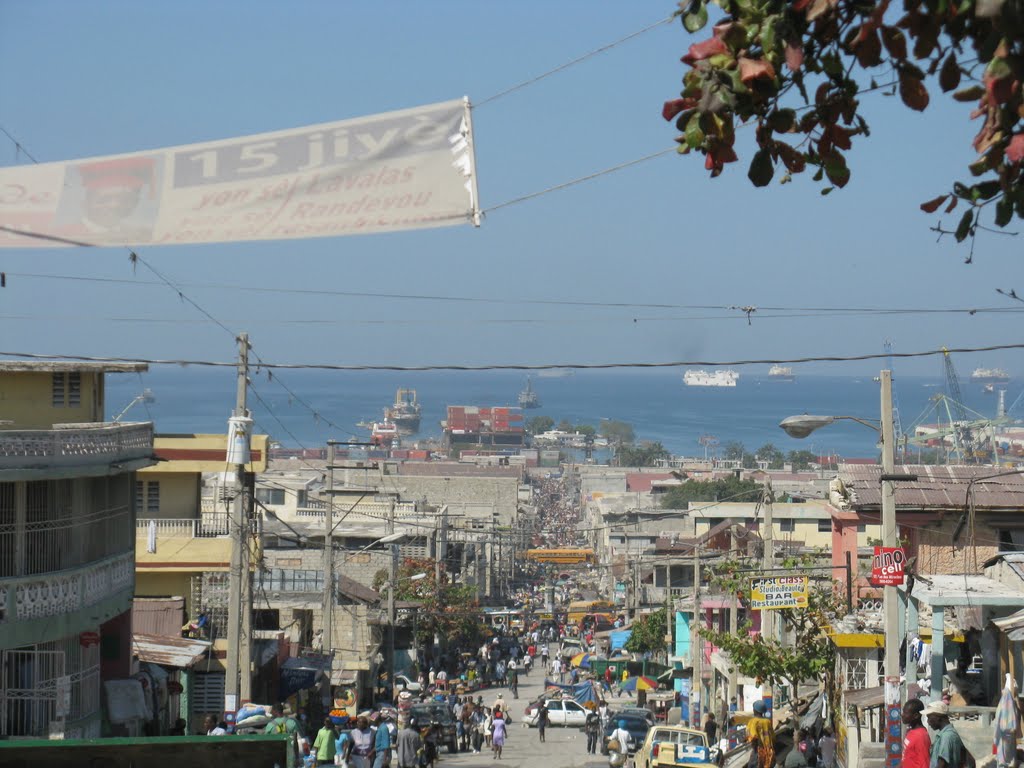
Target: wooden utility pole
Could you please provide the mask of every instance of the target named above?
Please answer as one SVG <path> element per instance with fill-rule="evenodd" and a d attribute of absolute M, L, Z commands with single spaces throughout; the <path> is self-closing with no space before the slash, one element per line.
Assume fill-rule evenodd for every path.
<path fill-rule="evenodd" d="M 226 661 L 225 695 L 224 712 L 235 712 L 250 695 L 251 680 L 249 640 L 243 624 L 247 624 L 243 617 L 249 612 L 246 596 L 250 591 L 243 588 L 249 574 L 248 553 L 249 524 L 245 506 L 246 467 L 249 439 L 248 434 L 239 434 L 248 428 L 243 422 L 250 416 L 247 407 L 248 360 L 248 335 L 244 333 L 238 336 L 239 352 L 237 370 L 236 405 L 230 422 L 227 451 L 229 460 L 235 458 L 236 492 L 229 515 L 229 529 L 231 544 L 229 579 L 228 627 L 227 635 L 229 644 Z"/>
<path fill-rule="evenodd" d="M 329 657 L 333 654 L 333 610 L 335 601 L 334 595 L 333 518 L 334 492 L 334 470 L 336 455 L 335 441 L 327 441 L 328 497 L 325 512 L 324 552 L 323 557 L 324 582 L 322 608 L 323 650 Z"/>

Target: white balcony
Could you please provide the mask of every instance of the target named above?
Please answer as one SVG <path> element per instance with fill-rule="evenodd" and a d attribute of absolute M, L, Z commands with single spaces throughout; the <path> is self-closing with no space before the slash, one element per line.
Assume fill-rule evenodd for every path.
<path fill-rule="evenodd" d="M 41 469 L 54 467 L 69 468 L 93 465 L 145 461 L 153 456 L 153 428 L 150 422 L 124 424 L 104 423 L 72 424 L 57 424 L 50 430 L 12 430 L 0 429 L 0 470 Z"/>
<path fill-rule="evenodd" d="M 207 538 L 225 536 L 229 535 L 229 517 L 227 513 L 208 513 L 204 512 L 200 518 L 169 518 L 165 519 L 153 518 L 145 519 L 141 518 L 136 521 L 137 535 L 142 536 L 148 535 L 152 532 L 157 538 Z"/>

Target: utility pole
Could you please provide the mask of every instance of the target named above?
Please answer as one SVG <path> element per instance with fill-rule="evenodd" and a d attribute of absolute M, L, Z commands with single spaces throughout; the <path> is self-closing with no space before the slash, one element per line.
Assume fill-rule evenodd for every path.
<path fill-rule="evenodd" d="M 899 661 L 899 649 L 902 641 L 899 635 L 900 611 L 897 586 L 885 586 L 883 592 L 885 649 L 884 654 L 885 676 L 884 696 L 886 717 L 885 738 L 886 768 L 897 768 L 902 762 L 903 740 L 900 716 L 901 696 Z M 882 524 L 883 546 L 889 548 L 899 547 L 896 513 L 895 486 L 892 478 L 895 472 L 895 456 L 894 419 L 892 395 L 892 376 L 890 370 L 882 370 L 880 376 L 881 388 L 882 472 Z"/>
<path fill-rule="evenodd" d="M 249 694 L 250 683 L 241 681 L 250 678 L 249 642 L 244 635 L 243 620 L 248 604 L 244 602 L 243 576 L 248 576 L 248 545 L 249 527 L 245 512 L 246 463 L 250 460 L 248 431 L 251 423 L 247 406 L 248 360 L 248 335 L 243 333 L 238 336 L 239 352 L 237 370 L 236 405 L 229 423 L 229 433 L 227 437 L 227 461 L 235 465 L 236 492 L 229 515 L 229 530 L 231 541 L 229 580 L 228 625 L 227 635 L 229 644 L 226 661 L 224 712 L 235 712 L 240 708 L 243 698 Z"/>
<path fill-rule="evenodd" d="M 328 656 L 333 658 L 333 638 L 334 578 L 333 533 L 334 477 L 334 469 L 336 457 L 335 441 L 331 440 L 327 444 L 328 496 L 325 512 L 325 527 L 323 560 L 324 582 L 322 611 L 323 649 Z"/>
<path fill-rule="evenodd" d="M 389 568 L 388 612 L 389 632 L 389 654 L 388 677 L 389 687 L 392 697 L 392 701 L 398 701 L 394 697 L 395 675 L 395 628 L 396 620 L 395 591 L 398 574 L 399 545 L 394 542 L 391 546 Z M 395 500 L 392 496 L 390 503 L 387 527 L 387 535 L 395 533 Z"/>
<path fill-rule="evenodd" d="M 767 574 L 773 572 L 775 560 L 774 553 L 773 506 L 773 491 L 770 477 L 766 477 L 764 484 L 763 498 L 764 514 L 764 530 L 762 534 L 763 548 L 763 566 Z M 770 641 L 775 640 L 774 615 L 773 610 L 761 610 L 761 636 Z M 766 701 L 768 709 L 768 717 L 771 718 L 774 707 L 774 699 L 772 686 L 769 682 L 765 682 L 762 692 L 762 698 Z"/>
<path fill-rule="evenodd" d="M 738 671 L 735 664 L 731 666 L 728 684 L 728 698 L 726 710 L 722 722 L 726 724 L 724 727 L 728 728 L 728 705 L 738 694 Z M 732 596 L 729 617 L 729 631 L 732 636 L 738 636 L 738 600 L 735 590 Z M 738 545 L 738 539 L 735 526 L 730 527 L 730 549 L 732 556 L 736 556 Z"/>
<path fill-rule="evenodd" d="M 703 647 L 700 586 L 701 578 L 701 565 L 698 547 L 695 543 L 692 551 L 694 620 L 691 629 L 692 669 L 690 718 L 692 728 L 700 728 L 701 718 L 701 708 L 704 704 L 703 677 Z M 692 706 L 695 700 L 697 707 Z"/>

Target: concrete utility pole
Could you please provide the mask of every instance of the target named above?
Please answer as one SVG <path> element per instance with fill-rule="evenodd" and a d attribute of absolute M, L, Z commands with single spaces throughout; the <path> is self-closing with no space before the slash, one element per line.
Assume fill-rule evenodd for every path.
<path fill-rule="evenodd" d="M 902 763 L 903 739 L 899 710 L 901 703 L 899 652 L 901 641 L 899 634 L 900 612 L 897 586 L 885 586 L 883 590 L 884 620 L 885 708 L 886 712 L 885 745 L 886 768 L 894 768 Z M 882 370 L 880 374 L 881 391 L 882 471 L 882 478 L 892 478 L 895 472 L 895 444 L 891 370 Z M 883 479 L 881 483 L 882 497 L 882 534 L 884 547 L 895 548 L 900 546 L 896 518 L 895 486 L 893 479 Z"/>
<path fill-rule="evenodd" d="M 334 594 L 333 517 L 334 493 L 334 470 L 336 455 L 336 441 L 327 441 L 328 496 L 325 512 L 325 526 L 323 564 L 324 580 L 322 613 L 323 645 L 324 653 L 330 656 L 333 651 L 333 610 L 335 601 Z"/>
<path fill-rule="evenodd" d="M 398 573 L 399 547 L 398 543 L 392 543 L 390 550 L 388 603 L 389 641 L 389 653 L 388 676 L 389 687 L 394 701 L 395 670 L 395 630 L 396 618 L 395 591 Z M 392 535 L 395 531 L 395 500 L 393 497 L 390 502 L 387 527 L 387 535 Z"/>
<path fill-rule="evenodd" d="M 728 710 L 728 703 L 738 695 L 738 672 L 735 665 L 732 665 L 728 682 L 728 694 L 726 712 L 723 718 L 722 722 L 727 724 Z M 735 591 L 732 596 L 729 615 L 729 631 L 732 636 L 738 635 L 738 599 Z M 734 557 L 738 549 L 738 538 L 736 534 L 736 527 L 735 525 L 730 528 L 730 552 Z"/>
<path fill-rule="evenodd" d="M 247 611 L 247 604 L 244 600 L 243 587 L 244 577 L 248 576 L 248 523 L 245 513 L 244 493 L 246 485 L 244 463 L 236 463 L 236 492 L 230 512 L 229 527 L 231 547 L 229 578 L 228 627 L 227 635 L 229 644 L 226 660 L 225 695 L 224 712 L 236 712 L 249 692 L 250 682 L 242 682 L 250 677 L 249 642 L 243 630 L 243 616 Z M 237 431 L 244 426 L 235 420 L 247 419 L 249 415 L 247 408 L 248 358 L 248 336 L 244 333 L 238 336 L 239 352 L 237 372 L 236 405 L 230 422 L 231 430 Z M 242 451 L 236 449 L 236 435 L 229 433 L 227 451 L 229 459 L 236 456 L 241 460 L 247 460 Z M 248 444 L 248 436 L 243 440 Z"/>
<path fill-rule="evenodd" d="M 775 563 L 774 550 L 773 505 L 774 498 L 770 476 L 765 479 L 763 500 L 764 512 L 764 529 L 762 533 L 763 549 L 763 566 L 767 575 L 772 575 Z M 775 639 L 775 618 L 773 610 L 761 610 L 761 635 L 770 641 Z M 762 690 L 762 698 L 768 703 L 769 715 L 774 709 L 774 693 L 771 684 L 766 682 Z M 793 695 L 797 695 L 794 690 Z"/>
<path fill-rule="evenodd" d="M 690 723 L 692 727 L 699 728 L 701 721 L 701 707 L 705 706 L 703 686 L 703 640 L 702 633 L 700 584 L 701 580 L 701 565 L 698 547 L 696 544 L 692 551 L 694 619 L 691 628 L 692 670 Z M 697 708 L 691 705 L 696 698 Z"/>

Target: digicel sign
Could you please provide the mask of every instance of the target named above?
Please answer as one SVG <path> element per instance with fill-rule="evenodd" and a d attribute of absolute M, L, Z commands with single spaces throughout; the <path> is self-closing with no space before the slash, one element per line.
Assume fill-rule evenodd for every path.
<path fill-rule="evenodd" d="M 898 586 L 904 584 L 904 565 L 906 561 L 906 554 L 902 548 L 875 547 L 870 581 L 873 586 Z"/>

